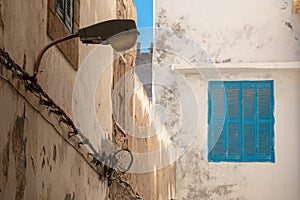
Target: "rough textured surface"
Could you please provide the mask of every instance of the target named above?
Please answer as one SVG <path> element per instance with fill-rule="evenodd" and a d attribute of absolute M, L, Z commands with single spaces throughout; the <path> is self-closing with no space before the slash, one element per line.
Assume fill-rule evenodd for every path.
<path fill-rule="evenodd" d="M 0 199 L 63 199 L 67 200 L 82 199 L 110 199 L 109 194 L 107 177 L 98 175 L 96 167 L 86 160 L 87 150 L 77 143 L 76 136 L 68 138 L 69 129 L 45 106 L 41 106 L 38 98 L 31 93 L 25 91 L 21 81 L 1 66 L 0 73 L 0 105 L 1 109 L 0 116 Z M 48 6 L 46 1 L 36 1 L 24 2 L 0 0 L 0 47 L 4 47 L 16 63 L 21 64 L 24 70 L 31 74 L 33 70 L 34 60 L 40 49 L 51 40 L 47 35 L 47 16 Z M 38 82 L 49 96 L 72 117 L 72 94 L 76 73 L 70 64 L 56 47 L 51 47 L 43 58 L 40 68 L 43 73 L 38 74 Z M 90 13 L 74 20 L 78 25 L 85 26 L 104 20 L 115 18 L 116 3 L 102 0 L 90 0 L 85 2 L 79 7 L 76 3 L 76 9 L 82 13 Z M 110 85 L 105 85 L 105 88 L 100 88 L 99 94 L 108 98 L 104 98 L 105 102 L 98 111 L 105 117 L 105 127 L 111 127 L 111 110 L 107 109 L 110 104 Z M 79 45 L 79 62 L 83 61 L 89 54 L 94 46 Z M 113 55 L 111 48 L 103 48 L 103 58 L 108 59 Z M 107 83 L 111 83 L 111 71 L 104 79 Z M 101 7 L 101 12 L 97 11 Z"/>
<path fill-rule="evenodd" d="M 96 172 L 84 159 L 81 154 L 68 143 L 60 134 L 67 136 L 68 132 L 57 119 L 46 110 L 39 106 L 39 102 L 29 93 L 26 93 L 21 83 L 17 81 L 11 80 L 12 85 L 7 81 L 1 78 L 0 85 L 1 88 L 0 93 L 0 105 L 3 112 L 0 113 L 1 125 L 0 158 L 1 162 L 0 185 L 0 199 L 75 199 L 75 197 L 81 199 L 103 199 L 108 195 L 106 182 L 99 180 Z M 11 74 L 2 69 L 1 77 L 11 77 Z"/>
<path fill-rule="evenodd" d="M 300 162 L 295 152 L 299 152 L 299 125 L 298 121 L 299 117 L 299 111 L 298 107 L 299 99 L 299 79 L 300 73 L 299 69 L 233 69 L 227 68 L 220 71 L 221 80 L 262 80 L 269 79 L 274 80 L 275 106 L 275 163 L 227 163 L 223 162 L 217 163 L 208 163 L 207 158 L 207 83 L 200 80 L 198 73 L 185 75 L 187 79 L 195 90 L 199 100 L 198 107 L 205 113 L 199 117 L 199 129 L 193 145 L 177 162 L 177 174 L 176 183 L 177 189 L 176 198 L 181 199 L 259 199 L 278 199 L 287 198 L 296 200 L 300 197 L 299 188 L 299 179 L 300 175 L 298 170 Z M 287 106 L 286 102 L 289 102 Z"/>
<path fill-rule="evenodd" d="M 15 122 L 12 132 L 12 144 L 16 167 L 16 172 L 15 176 L 16 180 L 16 195 L 15 199 L 23 199 L 24 197 L 24 193 L 26 185 L 26 173 L 25 175 L 26 169 L 26 146 L 27 140 L 24 134 L 26 109 L 25 105 L 24 107 L 23 116 L 18 116 L 17 114 Z"/>
<path fill-rule="evenodd" d="M 61 38 L 66 36 L 70 34 L 61 22 L 56 15 L 55 6 L 55 1 L 53 0 L 48 0 L 47 17 L 47 33 L 49 37 L 53 40 Z M 57 46 L 61 52 L 65 57 L 74 69 L 76 70 L 78 69 L 79 61 L 78 63 L 79 55 L 79 42 L 77 39 L 73 39 L 60 44 Z M 73 33 L 77 32 L 79 27 L 80 13 L 80 1 L 74 1 L 74 18 L 73 29 Z"/>
<path fill-rule="evenodd" d="M 207 52 L 214 62 L 219 63 L 268 62 L 299 61 L 300 45 L 300 14 L 292 15 L 292 1 L 280 0 L 267 0 L 263 2 L 256 0 L 248 0 L 244 1 L 232 0 L 224 2 L 214 0 L 210 1 L 202 0 L 194 0 L 183 6 L 180 0 L 171 1 L 156 0 L 155 6 L 156 18 L 156 27 L 163 29 L 167 28 L 174 30 L 175 34 L 184 34 L 196 43 Z"/>
<path fill-rule="evenodd" d="M 178 160 L 176 170 L 176 199 L 223 199 L 260 199 L 299 199 L 300 174 L 298 169 L 300 164 L 299 156 L 295 153 L 299 151 L 299 92 L 300 14 L 292 15 L 291 1 L 279 0 L 254 1 L 250 0 L 240 1 L 236 0 L 218 1 L 192 0 L 183 6 L 180 0 L 169 1 L 157 0 L 155 4 L 156 16 L 156 35 L 154 48 L 158 46 L 162 49 L 154 50 L 154 61 L 166 69 L 170 67 L 178 70 L 192 88 L 198 104 L 190 106 L 199 110 L 199 116 L 191 116 L 184 119 L 188 121 L 199 120 L 199 124 L 193 144 L 185 154 Z M 208 108 L 207 89 L 209 80 L 274 80 L 275 120 L 275 163 L 211 163 L 207 161 L 207 113 Z M 169 52 L 177 45 L 170 39 L 175 37 L 187 41 L 189 45 L 181 44 L 181 51 Z M 163 97 L 164 93 L 156 90 L 155 95 L 157 99 Z M 160 34 L 160 29 L 167 29 L 171 31 Z M 225 68 L 217 69 L 212 63 L 217 63 L 221 67 Z M 163 75 L 167 78 L 172 79 L 172 73 Z M 192 70 L 189 72 L 184 70 L 180 71 L 180 67 Z M 186 96 L 186 102 L 193 97 Z M 154 72 L 157 81 L 159 75 Z M 202 70 L 201 67 L 208 68 L 208 70 Z M 175 108 L 179 109 L 179 106 L 175 104 Z M 294 65 L 290 69 L 288 65 Z M 173 85 L 170 80 L 169 86 Z M 195 44 L 193 49 L 191 44 Z"/>
<path fill-rule="evenodd" d="M 117 92 L 121 98 L 113 99 L 114 103 L 113 108 L 121 118 L 117 122 L 122 125 L 122 129 L 127 131 L 126 134 L 118 129 L 116 124 L 114 130 L 113 141 L 124 148 L 129 148 L 134 153 L 145 153 L 157 150 L 161 147 L 162 143 L 158 137 L 142 138 L 134 137 L 135 133 L 128 128 L 130 123 L 141 126 L 150 126 L 150 120 L 149 116 L 150 108 L 150 102 L 139 80 L 134 72 L 133 68 L 135 65 L 137 52 L 135 50 L 129 52 L 124 55 L 126 62 L 125 64 L 121 58 L 117 59 L 114 64 L 113 83 L 113 90 L 116 90 L 115 88 L 120 80 L 124 82 L 124 76 L 126 73 L 126 85 L 124 84 L 117 88 Z M 134 173 L 126 175 L 128 181 L 145 200 L 160 200 L 171 199 L 175 193 L 175 166 L 170 166 L 160 170 L 154 170 L 153 166 L 153 172 L 145 173 Z M 133 4 L 133 0 L 117 0 L 117 18 L 129 18 L 136 19 L 134 10 L 122 9 Z M 113 190 L 117 191 L 116 196 L 122 191 Z M 124 116 L 129 113 L 129 118 Z M 141 163 L 141 165 L 147 165 L 147 163 Z M 129 105 L 124 104 L 129 101 Z M 119 187 L 112 187 L 109 189 L 117 188 Z M 136 90 L 133 91 L 134 87 Z"/>

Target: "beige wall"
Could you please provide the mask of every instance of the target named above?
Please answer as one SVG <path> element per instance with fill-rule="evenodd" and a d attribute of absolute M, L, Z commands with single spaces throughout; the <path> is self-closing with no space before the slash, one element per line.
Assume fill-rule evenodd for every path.
<path fill-rule="evenodd" d="M 167 199 L 175 195 L 175 167 L 169 168 L 146 174 L 131 174 L 126 177 L 132 186 L 123 187 L 125 182 L 114 181 L 109 188 L 106 179 L 97 175 L 95 165 L 87 161 L 87 149 L 78 146 L 78 139 L 74 137 L 68 138 L 69 129 L 65 127 L 47 107 L 40 105 L 38 99 L 24 89 L 22 82 L 12 78 L 11 71 L 1 70 L 0 91 L 0 106 L 2 111 L 0 115 L 0 131 L 1 135 L 0 148 L 1 171 L 0 176 L 0 199 L 121 199 L 131 199 L 135 194 L 135 188 L 146 199 Z M 117 142 L 111 135 L 113 128 L 111 96 L 113 78 L 117 77 L 112 73 L 122 73 L 132 68 L 135 60 L 135 52 L 124 55 L 128 62 L 123 70 L 122 59 L 118 60 L 113 71 L 112 62 L 115 58 L 111 48 L 107 46 L 79 45 L 79 70 L 75 71 L 57 48 L 53 47 L 47 51 L 41 62 L 40 69 L 42 73 L 38 74 L 38 82 L 49 96 L 77 123 L 73 110 L 76 105 L 73 98 L 74 88 L 80 79 L 80 74 L 84 73 L 87 67 L 93 65 L 106 72 L 97 81 L 95 88 L 95 102 L 87 104 L 87 109 L 83 105 L 79 113 L 83 115 L 96 110 L 97 119 L 91 122 L 87 117 L 84 122 L 91 123 L 90 129 L 100 125 L 105 132 L 104 136 L 86 134 L 97 150 L 102 148 L 101 143 L 103 137 L 110 137 Z M 32 1 L 0 0 L 0 47 L 4 49 L 16 63 L 23 67 L 26 72 L 32 74 L 35 57 L 43 46 L 51 41 L 47 34 L 47 1 Z M 97 22 L 115 18 L 126 18 L 135 19 L 135 8 L 132 0 L 113 1 L 95 0 L 80 1 L 80 16 L 79 27 L 87 26 Z M 134 95 L 135 103 L 129 106 L 135 114 L 135 120 L 143 123 L 148 117 L 149 102 L 142 93 Z M 157 147 L 159 142 L 156 138 L 155 141 L 146 141 L 143 145 L 150 145 L 146 148 Z M 126 85 L 127 94 L 131 92 L 135 83 L 133 81 Z M 121 144 L 125 148 L 127 144 L 134 149 L 134 145 L 124 139 Z M 79 82 L 82 88 L 90 88 L 89 82 Z M 84 99 L 85 89 L 78 97 Z M 95 71 L 90 72 L 89 76 L 93 76 Z M 132 120 L 124 119 L 128 123 Z"/>
<path fill-rule="evenodd" d="M 138 133 L 132 129 L 132 126 L 150 127 L 150 120 L 149 113 L 151 108 L 151 104 L 146 94 L 140 81 L 134 71 L 134 67 L 136 55 L 136 49 L 124 55 L 126 63 L 120 58 L 115 61 L 113 79 L 113 110 L 118 116 L 117 120 L 118 125 L 115 124 L 114 131 L 113 141 L 123 148 L 129 148 L 135 156 L 144 153 L 148 153 L 159 149 L 163 145 L 160 145 L 164 142 L 157 137 L 147 138 L 148 132 L 145 132 L 144 138 L 139 138 Z M 158 170 L 151 166 L 147 161 L 146 155 L 143 163 L 138 158 L 134 156 L 133 165 L 126 176 L 128 180 L 144 200 L 160 200 L 171 199 L 175 193 L 175 167 L 171 166 Z M 120 18 L 136 18 L 135 10 L 126 9 L 126 12 L 122 11 L 122 7 L 130 5 L 134 2 L 130 0 L 121 0 L 117 2 L 117 16 Z M 145 172 L 145 168 L 151 169 Z M 120 130 L 120 126 L 124 131 Z"/>
<path fill-rule="evenodd" d="M 21 82 L 11 78 L 12 76 L 11 72 L 6 70 L 1 70 L 0 91 L 1 106 L 0 119 L 1 136 L 0 145 L 0 156 L 1 162 L 0 167 L 1 171 L 0 176 L 0 199 L 104 199 L 108 196 L 107 183 L 98 179 L 98 175 L 95 168 L 91 167 L 85 160 L 87 153 L 84 149 L 77 149 L 77 143 L 75 139 L 68 139 L 68 128 L 60 123 L 54 114 L 49 114 L 49 110 L 39 104 L 38 99 L 25 90 Z M 7 77 L 8 81 L 5 80 L 1 77 Z M 11 86 L 9 82 L 13 83 Z"/>
<path fill-rule="evenodd" d="M 76 137 L 68 138 L 69 130 L 54 115 L 49 112 L 49 108 L 39 105 L 38 99 L 33 96 L 30 92 L 26 92 L 22 83 L 12 78 L 12 74 L 1 66 L 0 95 L 0 105 L 1 109 L 0 120 L 0 133 L 1 137 L 0 146 L 0 170 L 0 199 L 109 199 L 108 185 L 105 179 L 100 180 L 93 164 L 86 161 L 87 152 L 85 148 L 78 148 Z M 28 73 L 32 75 L 35 57 L 43 46 L 51 41 L 47 34 L 47 0 L 35 1 L 0 0 L 0 47 L 9 53 L 10 57 Z M 78 73 L 74 70 L 56 47 L 53 47 L 46 52 L 41 62 L 40 69 L 43 73 L 37 74 L 38 82 L 49 96 L 72 118 L 72 99 L 74 82 Z M 80 2 L 80 28 L 98 22 L 116 17 L 116 1 L 91 0 Z M 97 108 L 104 122 L 104 127 L 110 130 L 112 124 L 110 99 L 112 75 L 111 70 L 102 78 L 106 85 L 100 86 L 99 93 L 107 98 L 101 100 L 101 106 Z M 82 63 L 96 46 L 91 45 L 87 46 L 80 44 L 79 49 L 79 63 Z M 113 53 L 110 47 L 100 47 L 102 54 L 97 57 L 105 61 L 113 57 Z M 28 101 L 23 98 L 18 92 L 22 93 Z M 3 80 L 8 77 L 9 81 Z M 13 83 L 11 87 L 9 82 Z"/>
<path fill-rule="evenodd" d="M 176 166 L 171 164 L 160 169 L 156 169 L 154 158 L 150 152 L 161 151 L 161 155 L 162 159 L 168 159 L 168 153 L 163 149 L 167 146 L 163 143 L 166 142 L 160 137 L 162 133 L 156 130 L 154 135 L 150 137 L 153 133 L 152 131 L 156 128 L 153 124 L 153 122 L 150 116 L 151 109 L 153 105 L 149 100 L 143 87 L 137 75 L 135 75 L 135 92 L 133 96 L 133 114 L 134 118 L 133 121 L 134 125 L 148 128 L 152 125 L 152 129 L 145 131 L 141 136 L 141 132 L 135 131 L 129 136 L 128 145 L 134 154 L 138 155 L 144 153 L 150 153 L 148 156 L 145 155 L 144 158 L 136 157 L 141 160 L 134 161 L 132 168 L 133 173 L 129 174 L 129 180 L 135 187 L 138 192 L 142 195 L 144 200 L 160 200 L 171 199 L 175 197 L 175 190 Z"/>
<path fill-rule="evenodd" d="M 41 48 L 51 41 L 47 34 L 47 1 L 15 1 L 1 0 L 1 6 L 0 17 L 2 32 L 1 40 L 3 40 L 2 47 L 8 52 L 15 62 L 22 66 L 25 65 L 26 71 L 32 75 L 34 60 Z M 40 69 L 42 73 L 38 75 L 39 81 L 43 87 L 56 102 L 70 115 L 72 115 L 72 98 L 73 84 L 76 76 L 76 72 L 70 65 L 58 50 L 56 47 L 51 47 L 45 54 L 41 62 Z M 116 2 L 89 0 L 91 1 L 82 1 L 80 5 L 80 27 L 83 27 L 102 21 L 115 18 L 116 6 Z M 79 47 L 80 51 L 79 56 L 79 67 L 90 51 L 97 46 L 93 45 L 86 45 L 80 44 Z M 111 89 L 106 90 L 103 88 L 105 94 L 108 95 Z M 106 51 L 112 56 L 112 50 L 106 50 Z M 110 76 L 107 77 L 107 82 L 111 82 Z M 99 56 L 105 59 L 105 56 Z"/>

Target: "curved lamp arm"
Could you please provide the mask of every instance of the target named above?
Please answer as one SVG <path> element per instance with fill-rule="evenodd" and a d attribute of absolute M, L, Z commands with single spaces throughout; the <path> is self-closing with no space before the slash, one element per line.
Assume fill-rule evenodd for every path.
<path fill-rule="evenodd" d="M 72 39 L 76 37 L 79 37 L 79 34 L 78 33 L 74 33 L 76 34 L 69 35 L 65 37 L 55 40 L 48 44 L 41 50 L 36 59 L 34 65 L 34 69 L 33 78 L 36 78 L 36 76 L 39 70 L 39 66 L 42 58 L 45 52 L 51 47 L 57 44 L 65 41 L 68 40 Z"/>
<path fill-rule="evenodd" d="M 79 29 L 77 33 L 55 40 L 45 46 L 38 55 L 35 61 L 34 66 L 34 72 L 32 77 L 35 79 L 39 70 L 39 66 L 42 58 L 45 52 L 51 47 L 57 44 L 76 37 L 80 37 L 81 42 L 87 44 L 110 44 L 114 50 L 118 52 L 126 50 L 132 48 L 136 43 L 139 32 L 137 30 L 136 24 L 134 20 L 128 19 L 116 19 L 114 20 L 110 20 L 102 22 L 83 28 Z"/>

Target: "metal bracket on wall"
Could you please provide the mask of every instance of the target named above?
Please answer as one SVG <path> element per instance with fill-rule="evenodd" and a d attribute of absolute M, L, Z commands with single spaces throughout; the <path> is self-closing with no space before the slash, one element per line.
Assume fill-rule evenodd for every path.
<path fill-rule="evenodd" d="M 295 14 L 300 13 L 300 0 L 293 0 L 292 5 L 292 13 Z"/>

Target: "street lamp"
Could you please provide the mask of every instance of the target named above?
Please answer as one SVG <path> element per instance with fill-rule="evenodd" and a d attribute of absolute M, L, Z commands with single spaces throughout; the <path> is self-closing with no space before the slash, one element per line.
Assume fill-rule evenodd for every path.
<path fill-rule="evenodd" d="M 106 45 L 110 44 L 115 51 L 119 52 L 124 51 L 131 48 L 136 44 L 138 33 L 135 22 L 134 20 L 128 20 L 116 19 L 102 22 L 83 28 L 79 29 L 78 32 L 56 40 L 48 44 L 42 49 L 38 55 L 34 64 L 34 72 L 33 76 L 35 79 L 39 70 L 39 66 L 43 55 L 49 48 L 57 44 L 73 38 L 79 37 L 82 43 L 89 44 L 101 44 Z"/>

